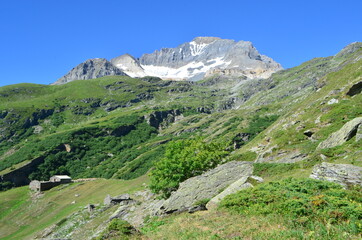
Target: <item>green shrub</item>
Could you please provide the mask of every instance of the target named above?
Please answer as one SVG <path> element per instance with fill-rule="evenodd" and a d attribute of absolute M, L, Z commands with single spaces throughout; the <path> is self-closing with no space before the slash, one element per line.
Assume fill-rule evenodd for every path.
<path fill-rule="evenodd" d="M 191 177 L 202 174 L 206 170 L 216 167 L 220 163 L 222 158 L 226 156 L 229 153 L 224 149 L 228 148 L 226 143 L 206 143 L 200 138 L 195 139 L 172 141 L 166 146 L 165 157 L 155 164 L 155 168 L 151 172 L 150 176 L 151 178 L 151 182 L 150 186 L 153 191 L 157 193 L 161 193 L 164 197 L 169 196 L 170 192 L 178 188 L 179 183 Z"/>
<path fill-rule="evenodd" d="M 247 189 L 228 196 L 221 202 L 220 207 L 239 214 L 252 216 L 263 215 L 282 215 L 285 219 L 287 223 L 297 227 L 303 227 L 313 231 L 315 225 L 327 223 L 336 227 L 345 229 L 343 231 L 353 234 L 360 234 L 362 230 L 362 193 L 361 188 L 350 190 L 344 190 L 340 185 L 324 181 L 309 179 L 296 179 L 290 178 L 281 181 L 261 184 L 252 189 Z"/>
<path fill-rule="evenodd" d="M 249 123 L 249 127 L 245 130 L 245 132 L 250 134 L 252 139 L 254 137 L 267 128 L 274 122 L 278 119 L 279 116 L 275 115 L 261 117 L 258 115 L 257 115 L 253 117 Z"/>
<path fill-rule="evenodd" d="M 138 234 L 137 230 L 131 225 L 126 221 L 118 219 L 113 219 L 109 224 L 106 230 L 102 232 L 100 236 L 95 239 L 97 240 L 116 239 L 128 239 L 129 236 L 133 235 Z"/>

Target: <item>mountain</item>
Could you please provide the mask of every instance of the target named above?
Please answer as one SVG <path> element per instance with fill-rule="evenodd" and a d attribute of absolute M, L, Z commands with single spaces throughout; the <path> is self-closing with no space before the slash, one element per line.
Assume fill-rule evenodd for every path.
<path fill-rule="evenodd" d="M 184 80 L 195 81 L 215 75 L 222 75 L 232 77 L 242 77 L 250 79 L 259 78 L 267 78 L 273 73 L 282 69 L 282 66 L 269 57 L 260 54 L 252 44 L 251 42 L 230 40 L 213 37 L 197 37 L 190 42 L 182 44 L 175 48 L 164 48 L 153 53 L 143 55 L 138 59 L 128 54 L 125 54 L 110 60 L 110 63 L 104 59 L 94 59 L 88 60 L 74 68 L 66 75 L 53 84 L 63 84 L 78 79 L 83 80 L 97 78 L 110 75 L 122 75 L 125 73 L 132 77 L 140 77 L 151 76 L 158 77 L 165 80 Z"/>
<path fill-rule="evenodd" d="M 145 72 L 145 62 L 126 54 L 111 60 L 110 64 L 124 68 L 127 76 L 109 76 L 83 81 L 73 81 L 63 85 L 17 84 L 0 88 L 0 191 L 0 201 L 3 211 L 0 215 L 0 239 L 42 239 L 46 238 L 87 239 L 111 239 L 122 228 L 131 235 L 119 239 L 183 239 L 214 238 L 298 239 L 308 236 L 313 239 L 361 239 L 361 188 L 349 185 L 361 184 L 362 98 L 362 43 L 356 42 L 347 46 L 334 56 L 315 58 L 293 68 L 277 71 L 266 78 L 236 77 L 228 75 L 211 75 L 199 81 L 173 81 L 139 74 L 136 78 L 130 76 L 131 72 Z M 47 180 L 54 174 L 66 174 L 79 181 L 40 193 L 30 193 L 27 185 L 30 180 Z M 164 58 L 153 55 L 154 61 L 176 68 L 186 63 L 167 62 Z M 176 215 L 171 212 L 193 211 L 212 209 L 212 203 L 221 207 L 192 214 L 185 212 Z M 106 205 L 101 199 L 119 201 L 124 200 L 123 204 Z M 310 177 L 340 183 L 348 182 L 342 186 L 324 181 L 308 179 Z M 210 38 L 204 44 L 214 44 L 221 39 Z M 155 196 L 149 189 L 164 194 Z M 221 196 L 231 193 L 230 197 L 220 200 Z M 235 191 L 253 186 L 250 190 Z M 205 196 L 199 195 L 200 190 L 206 192 Z M 325 219 L 333 219 L 326 224 Z"/>
<path fill-rule="evenodd" d="M 128 75 L 103 58 L 95 58 L 93 59 L 89 59 L 84 62 L 80 64 L 74 68 L 64 76 L 57 80 L 53 85 L 59 85 L 67 83 L 76 80 L 84 80 L 97 78 L 105 76 L 112 76 L 117 75 L 124 76 Z"/>
<path fill-rule="evenodd" d="M 281 65 L 265 55 L 261 55 L 254 47 L 251 42 L 243 41 L 236 42 L 232 40 L 222 39 L 214 37 L 198 37 L 189 42 L 181 45 L 175 48 L 164 48 L 151 54 L 145 54 L 140 57 L 139 61 L 146 75 L 155 76 L 165 79 L 184 80 L 199 80 L 212 75 L 216 74 L 236 76 L 245 76 L 249 78 L 267 78 L 273 73 L 282 69 Z"/>

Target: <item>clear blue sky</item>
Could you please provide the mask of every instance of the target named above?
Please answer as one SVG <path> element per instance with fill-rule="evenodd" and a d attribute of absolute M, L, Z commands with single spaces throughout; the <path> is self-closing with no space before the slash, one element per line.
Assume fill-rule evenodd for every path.
<path fill-rule="evenodd" d="M 362 0 L 328 0 L 281 1 L 275 0 L 224 0 L 220 1 L 206 0 L 185 0 L 181 1 L 145 0 L 124 1 L 118 0 L 14 0 L 0 2 L 0 86 L 24 82 L 47 84 L 54 82 L 78 64 L 90 58 L 100 57 L 109 59 L 127 53 L 137 57 L 163 47 L 175 47 L 198 36 L 215 36 L 228 39 L 252 41 L 254 45 L 261 53 L 269 56 L 287 68 L 295 66 L 314 57 L 332 56 L 350 42 L 362 41 Z"/>

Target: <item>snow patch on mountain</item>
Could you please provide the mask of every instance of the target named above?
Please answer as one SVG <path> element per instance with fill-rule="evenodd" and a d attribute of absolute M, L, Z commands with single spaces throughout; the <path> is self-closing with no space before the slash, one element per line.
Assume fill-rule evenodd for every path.
<path fill-rule="evenodd" d="M 153 76 L 157 76 L 163 79 L 184 80 L 191 78 L 201 73 L 204 73 L 215 67 L 225 67 L 231 63 L 231 61 L 227 62 L 223 60 L 223 56 L 215 59 L 208 60 L 206 65 L 202 62 L 192 62 L 185 65 L 179 68 L 174 68 L 162 66 L 148 65 L 140 65 L 144 70 L 146 75 Z"/>
<path fill-rule="evenodd" d="M 210 44 L 203 43 L 199 44 L 193 41 L 191 43 L 190 41 L 190 46 L 191 54 L 192 56 L 196 56 L 202 54 L 205 47 L 206 47 Z"/>

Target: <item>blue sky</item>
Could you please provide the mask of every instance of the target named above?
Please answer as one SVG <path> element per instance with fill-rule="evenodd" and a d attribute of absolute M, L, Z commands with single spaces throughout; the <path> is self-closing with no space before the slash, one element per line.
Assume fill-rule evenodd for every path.
<path fill-rule="evenodd" d="M 216 1 L 210 0 L 154 1 L 78 0 L 15 0 L 13 1 L 2 1 L 0 7 L 0 86 L 24 82 L 47 84 L 54 82 L 78 64 L 90 58 L 100 57 L 109 59 L 127 53 L 137 57 L 163 47 L 175 47 L 198 36 L 214 36 L 229 39 L 251 41 L 260 52 L 272 58 L 287 68 L 296 66 L 312 58 L 333 55 L 349 43 L 362 40 L 362 0 L 327 1 L 323 0 L 286 1 L 246 0 L 228 0 Z"/>

